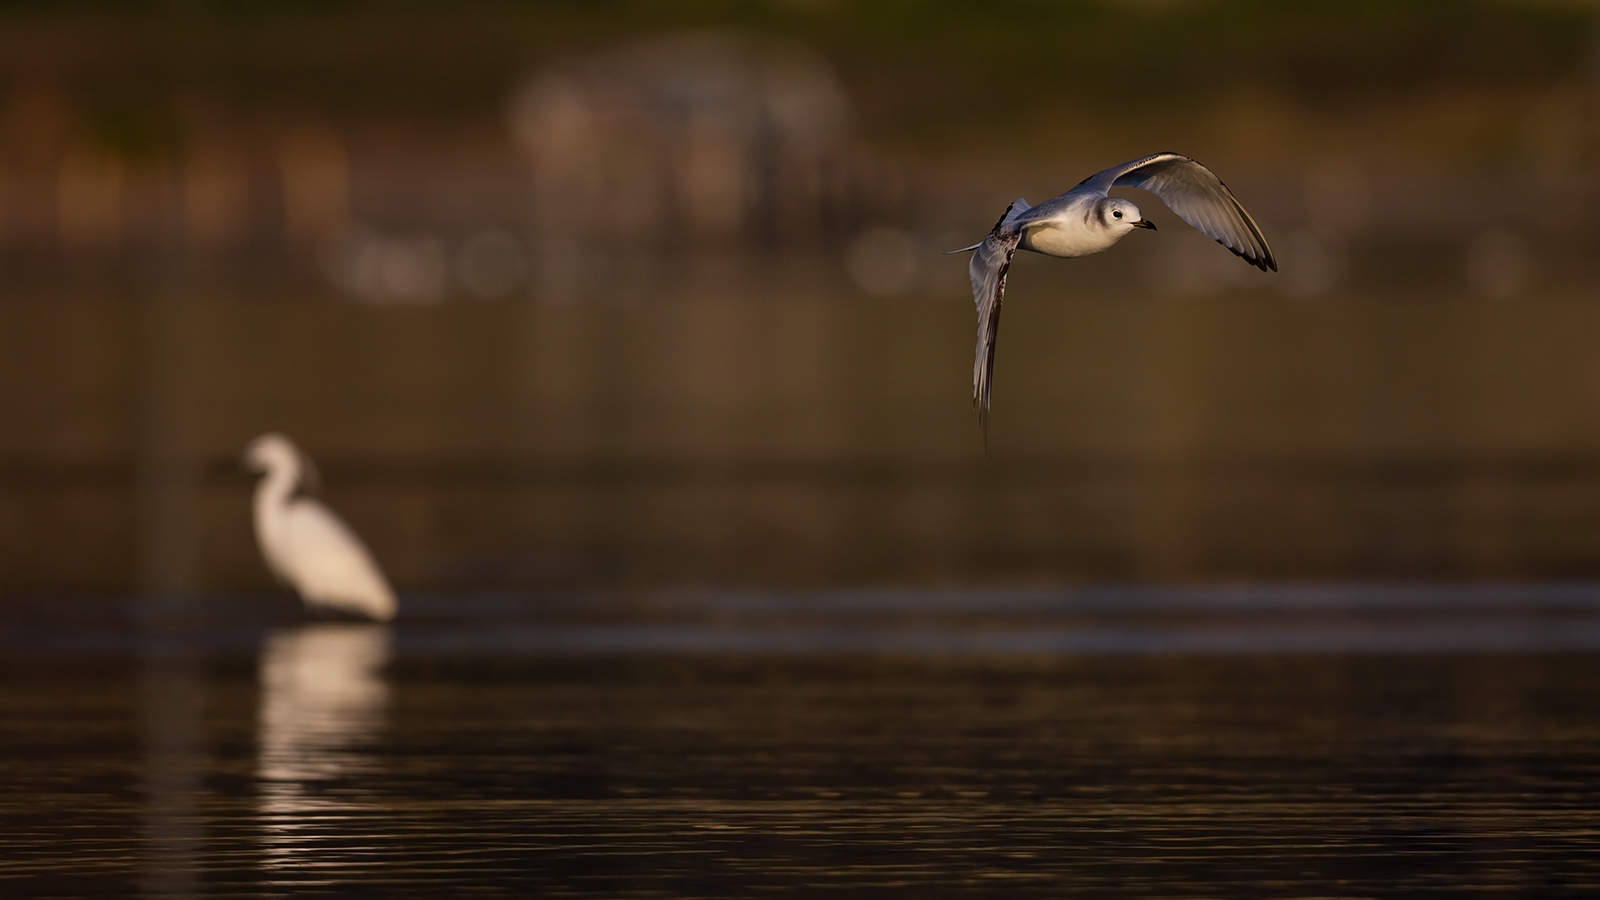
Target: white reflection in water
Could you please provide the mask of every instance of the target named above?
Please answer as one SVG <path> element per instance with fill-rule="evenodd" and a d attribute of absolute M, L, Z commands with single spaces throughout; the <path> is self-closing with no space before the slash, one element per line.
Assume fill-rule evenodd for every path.
<path fill-rule="evenodd" d="M 325 783 L 372 770 L 375 760 L 363 749 L 383 727 L 389 690 L 380 673 L 390 656 L 390 631 L 384 626 L 325 624 L 276 631 L 269 636 L 261 654 L 260 673 L 262 694 L 258 722 L 258 806 L 268 869 L 317 864 L 301 855 L 316 836 L 318 822 L 360 808 L 345 795 L 324 791 Z"/>

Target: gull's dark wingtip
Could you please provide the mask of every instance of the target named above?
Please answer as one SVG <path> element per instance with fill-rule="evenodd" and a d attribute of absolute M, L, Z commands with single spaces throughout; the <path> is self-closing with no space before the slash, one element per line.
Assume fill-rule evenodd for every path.
<path fill-rule="evenodd" d="M 1278 263 L 1269 248 L 1262 255 L 1247 255 L 1245 251 L 1233 247 L 1221 239 L 1216 239 L 1216 243 L 1228 250 L 1240 259 L 1264 272 L 1271 271 L 1278 272 Z"/>

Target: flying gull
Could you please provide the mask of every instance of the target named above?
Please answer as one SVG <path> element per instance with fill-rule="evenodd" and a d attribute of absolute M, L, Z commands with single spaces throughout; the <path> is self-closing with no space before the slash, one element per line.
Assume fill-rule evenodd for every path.
<path fill-rule="evenodd" d="M 973 398 L 987 442 L 995 345 L 1008 268 L 1018 248 L 1058 257 L 1079 257 L 1104 251 L 1136 228 L 1156 229 L 1131 201 L 1107 196 L 1112 187 L 1135 187 L 1157 195 L 1178 217 L 1259 269 L 1277 271 L 1277 263 L 1260 228 L 1224 183 L 1201 163 L 1177 153 L 1163 152 L 1111 167 L 1088 178 L 1061 195 L 1032 207 L 1022 197 L 1011 203 L 984 241 L 949 253 L 974 251 L 968 269 L 979 319 L 973 377 Z"/>

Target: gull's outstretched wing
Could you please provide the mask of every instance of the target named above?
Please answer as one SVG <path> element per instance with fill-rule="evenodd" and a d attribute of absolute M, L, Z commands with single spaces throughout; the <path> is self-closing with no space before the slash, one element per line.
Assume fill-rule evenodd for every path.
<path fill-rule="evenodd" d="M 1021 230 L 1014 230 L 1014 219 L 1029 208 L 1026 201 L 1019 199 L 1011 204 L 986 239 L 976 246 L 969 264 L 969 275 L 978 316 L 978 327 L 973 374 L 973 403 L 978 408 L 981 426 L 987 440 L 995 346 L 1008 269 L 1021 237 Z"/>
<path fill-rule="evenodd" d="M 1143 189 L 1156 195 L 1180 218 L 1262 271 L 1277 270 L 1276 260 L 1258 225 L 1221 180 L 1201 163 L 1177 153 L 1166 152 L 1152 155 L 1107 169 L 1085 180 L 1080 186 L 1106 194 L 1112 186 L 1127 186 Z"/>

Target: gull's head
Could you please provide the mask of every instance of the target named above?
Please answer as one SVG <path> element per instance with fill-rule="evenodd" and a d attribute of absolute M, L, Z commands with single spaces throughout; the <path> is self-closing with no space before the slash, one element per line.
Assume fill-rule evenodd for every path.
<path fill-rule="evenodd" d="M 294 444 L 284 435 L 277 433 L 268 433 L 256 438 L 246 447 L 243 457 L 244 465 L 250 470 L 256 472 L 266 472 L 286 469 L 293 471 L 299 468 L 300 454 Z"/>
<path fill-rule="evenodd" d="M 1101 202 L 1099 209 L 1099 217 L 1102 225 L 1120 236 L 1126 234 L 1135 228 L 1144 228 L 1155 230 L 1155 225 L 1143 217 L 1138 207 L 1130 201 L 1120 198 L 1107 198 Z"/>

